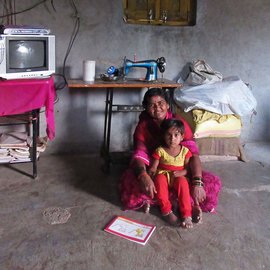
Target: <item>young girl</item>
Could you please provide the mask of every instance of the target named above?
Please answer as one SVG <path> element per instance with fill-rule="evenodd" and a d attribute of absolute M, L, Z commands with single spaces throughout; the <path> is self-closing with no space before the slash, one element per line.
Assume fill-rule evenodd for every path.
<path fill-rule="evenodd" d="M 192 155 L 188 148 L 180 144 L 183 139 L 185 130 L 182 121 L 174 119 L 164 120 L 161 125 L 161 129 L 163 134 L 163 144 L 154 151 L 153 156 L 153 160 L 149 169 L 149 173 L 154 179 L 156 190 L 156 198 L 162 214 L 171 225 L 178 225 L 178 219 L 172 210 L 172 205 L 169 198 L 170 190 L 173 190 L 176 194 L 182 219 L 181 226 L 185 228 L 193 228 L 192 219 L 192 210 L 188 179 L 184 176 L 188 173 L 186 167 Z"/>

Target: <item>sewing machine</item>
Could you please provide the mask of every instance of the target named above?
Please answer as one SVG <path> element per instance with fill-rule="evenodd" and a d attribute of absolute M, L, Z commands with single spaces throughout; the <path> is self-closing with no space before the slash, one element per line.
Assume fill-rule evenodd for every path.
<path fill-rule="evenodd" d="M 124 76 L 126 76 L 129 72 L 131 68 L 139 67 L 146 68 L 147 70 L 146 76 L 145 79 L 147 81 L 153 81 L 157 80 L 157 72 L 158 68 L 159 70 L 162 74 L 165 70 L 166 62 L 164 57 L 161 57 L 156 60 L 150 60 L 136 61 L 136 62 L 125 58 L 124 60 L 124 64 L 123 68 Z"/>

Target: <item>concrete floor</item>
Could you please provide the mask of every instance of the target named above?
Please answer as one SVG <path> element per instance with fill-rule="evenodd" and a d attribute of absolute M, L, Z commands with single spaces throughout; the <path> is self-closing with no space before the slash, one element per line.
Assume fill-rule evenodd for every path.
<path fill-rule="evenodd" d="M 170 227 L 161 220 L 158 209 L 152 209 L 148 215 L 138 211 L 122 212 L 117 191 L 117 182 L 123 167 L 119 166 L 113 168 L 110 175 L 104 175 L 99 169 L 103 160 L 94 156 L 50 156 L 42 155 L 38 163 L 38 180 L 33 180 L 24 172 L 31 172 L 31 164 L 19 164 L 11 166 L 0 165 L 0 269 L 16 270 L 31 269 L 70 269 L 74 270 L 105 269 L 145 269 L 229 270 L 249 270 L 270 269 L 270 218 L 269 214 L 270 200 L 270 144 L 253 144 L 245 147 L 247 155 L 255 158 L 246 163 L 240 161 L 208 162 L 203 164 L 204 168 L 222 176 L 223 186 L 216 214 L 204 214 L 203 224 L 197 225 L 191 230 Z M 123 215 L 144 222 L 155 224 L 157 228 L 147 244 L 143 246 L 104 232 L 103 228 L 114 215 Z M 50 207 L 60 207 L 69 211 L 71 215 L 66 223 L 51 225 L 45 220 L 43 212 Z"/>

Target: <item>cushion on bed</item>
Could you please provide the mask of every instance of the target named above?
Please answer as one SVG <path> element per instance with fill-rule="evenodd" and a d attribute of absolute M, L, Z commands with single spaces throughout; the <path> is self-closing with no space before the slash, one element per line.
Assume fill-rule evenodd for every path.
<path fill-rule="evenodd" d="M 190 125 L 192 129 L 194 134 L 194 138 L 217 137 L 239 137 L 241 133 L 242 124 L 239 116 L 235 115 L 221 115 L 210 112 L 203 110 L 194 110 L 190 112 L 186 113 L 179 108 L 177 108 L 175 112 L 185 119 Z"/>

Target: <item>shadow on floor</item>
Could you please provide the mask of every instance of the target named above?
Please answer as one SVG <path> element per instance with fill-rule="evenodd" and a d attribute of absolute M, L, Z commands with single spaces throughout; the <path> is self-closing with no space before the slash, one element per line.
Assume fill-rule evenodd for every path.
<path fill-rule="evenodd" d="M 70 168 L 68 182 L 77 189 L 78 189 L 93 195 L 99 198 L 115 205 L 121 208 L 121 204 L 118 190 L 118 186 L 121 174 L 127 168 L 127 164 L 119 164 L 111 166 L 110 172 L 105 172 L 102 170 L 104 162 L 101 158 L 94 159 L 90 156 L 79 156 L 78 158 L 75 156 L 63 156 L 63 160 L 66 168 Z"/>

